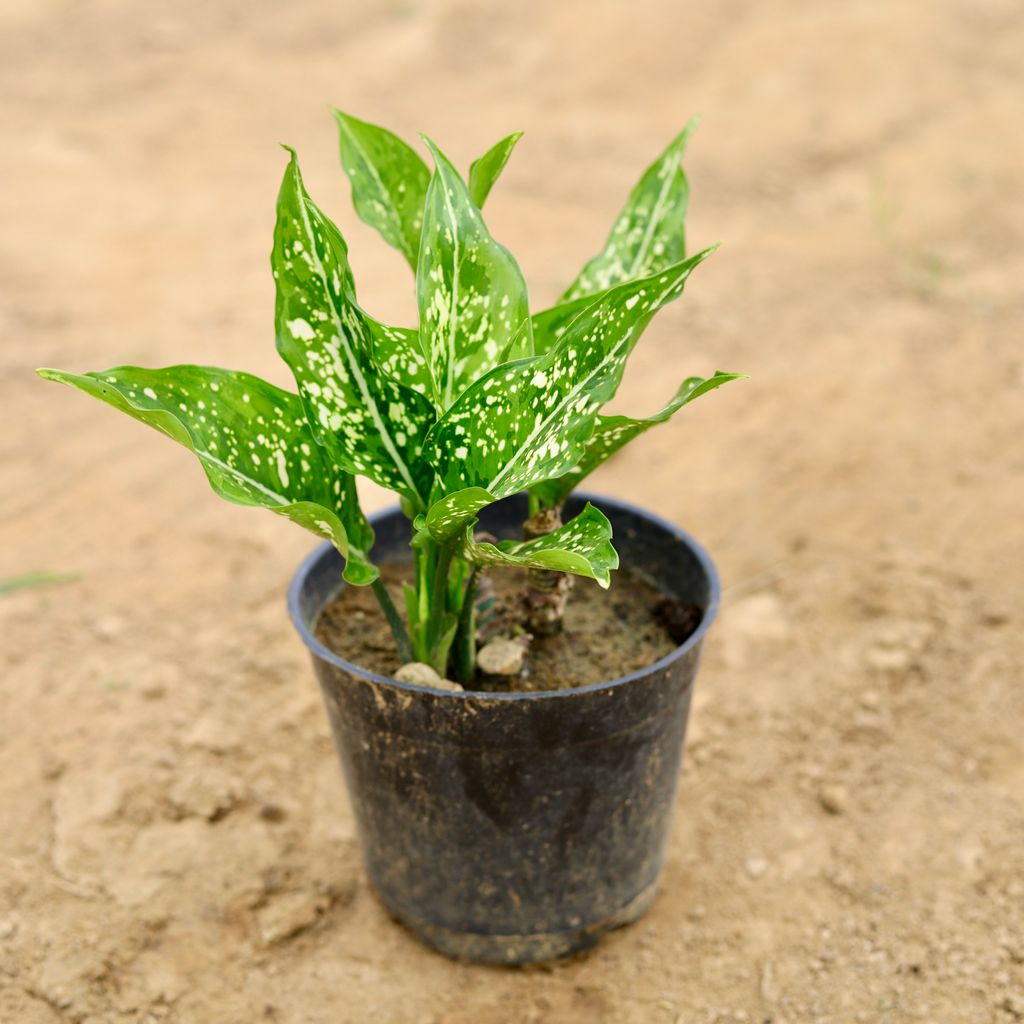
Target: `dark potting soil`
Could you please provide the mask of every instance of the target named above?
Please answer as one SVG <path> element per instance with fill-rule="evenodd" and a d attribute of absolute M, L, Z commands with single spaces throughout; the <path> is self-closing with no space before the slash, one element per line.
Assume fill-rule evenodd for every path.
<path fill-rule="evenodd" d="M 696 629 L 701 619 L 701 609 L 668 596 L 627 568 L 613 574 L 611 587 L 605 591 L 592 581 L 577 577 L 566 611 L 563 631 L 555 636 L 534 638 L 529 647 L 526 674 L 511 686 L 480 673 L 471 689 L 533 691 L 557 690 L 609 680 L 649 666 L 669 653 Z M 391 634 L 370 587 L 348 587 L 326 606 L 314 630 L 317 637 L 328 648 L 354 664 L 389 677 L 400 667 Z M 490 572 L 503 636 L 520 621 L 519 604 L 526 577 L 522 572 L 497 570 Z M 412 577 L 409 564 L 386 563 L 380 566 L 382 579 L 399 609 L 403 607 L 401 584 Z"/>

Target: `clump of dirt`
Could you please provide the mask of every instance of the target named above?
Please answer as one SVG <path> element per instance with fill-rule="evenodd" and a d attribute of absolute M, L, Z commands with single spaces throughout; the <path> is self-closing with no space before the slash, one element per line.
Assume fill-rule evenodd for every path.
<path fill-rule="evenodd" d="M 556 635 L 532 638 L 523 674 L 514 680 L 497 679 L 478 672 L 471 689 L 489 691 L 512 689 L 527 692 L 559 690 L 606 681 L 645 668 L 671 652 L 695 630 L 701 621 L 701 610 L 664 593 L 636 573 L 626 568 L 614 574 L 611 588 L 604 590 L 591 580 L 578 579 L 566 610 L 563 630 Z M 389 628 L 369 588 L 346 587 L 324 609 L 314 631 L 320 642 L 347 660 L 383 675 L 392 675 L 401 666 Z M 497 603 L 497 618 L 504 632 L 519 632 L 524 574 L 499 570 L 490 574 Z M 411 567 L 403 562 L 381 565 L 382 580 L 400 607 L 402 583 L 411 580 Z"/>

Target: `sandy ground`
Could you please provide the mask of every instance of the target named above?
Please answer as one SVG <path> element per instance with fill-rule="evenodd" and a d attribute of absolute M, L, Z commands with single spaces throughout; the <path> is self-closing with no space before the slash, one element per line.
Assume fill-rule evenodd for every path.
<path fill-rule="evenodd" d="M 1020 623 L 1024 412 L 1021 86 L 1024 21 L 1017 0 L 556 3 L 392 0 L 378 4 L 7 0 L 0 8 L 3 498 L 0 578 L 38 569 L 79 573 L 77 581 L 0 596 L 2 726 L 0 744 L 0 1018 L 4 1023 L 411 1024 L 1010 1022 L 1024 1019 L 1024 696 Z M 363 880 L 350 816 L 312 675 L 283 609 L 283 590 L 310 538 L 276 517 L 218 503 L 190 456 L 108 408 L 28 376 L 37 364 L 81 369 L 194 361 L 246 368 L 285 383 L 272 343 L 272 286 L 267 261 L 283 140 L 299 147 L 311 191 L 347 231 L 363 299 L 380 315 L 407 322 L 413 307 L 406 269 L 350 211 L 327 102 L 411 134 L 426 129 L 463 165 L 510 129 L 528 130 L 490 204 L 491 230 L 520 256 L 538 304 L 552 299 L 599 244 L 634 177 L 694 110 L 705 115 L 690 152 L 692 243 L 727 242 L 642 342 L 618 404 L 637 413 L 657 408 L 683 376 L 722 367 L 752 373 L 646 437 L 604 470 L 594 485 L 660 510 L 707 541 L 728 584 L 725 610 L 707 649 L 662 895 L 648 917 L 577 961 L 528 972 L 454 965 L 423 949 L 381 911 Z"/>

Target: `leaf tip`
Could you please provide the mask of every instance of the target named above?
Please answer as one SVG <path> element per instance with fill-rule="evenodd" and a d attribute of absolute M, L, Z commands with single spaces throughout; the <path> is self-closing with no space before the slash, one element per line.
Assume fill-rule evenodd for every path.
<path fill-rule="evenodd" d="M 339 127 L 351 132 L 353 126 L 362 123 L 352 115 L 347 113 L 336 106 L 330 105 L 329 109 Z"/>

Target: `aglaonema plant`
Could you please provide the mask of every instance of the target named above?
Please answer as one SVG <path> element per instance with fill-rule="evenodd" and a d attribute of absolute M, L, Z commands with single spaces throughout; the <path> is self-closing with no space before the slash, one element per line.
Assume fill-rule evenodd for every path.
<path fill-rule="evenodd" d="M 683 227 L 688 191 L 680 160 L 689 129 L 676 138 L 637 184 L 601 252 L 590 261 L 556 306 L 531 316 L 524 278 L 511 253 L 490 236 L 480 210 L 520 135 L 509 135 L 473 164 L 466 179 L 426 137 L 432 171 L 412 148 L 388 131 L 336 111 L 342 160 L 358 215 L 402 253 L 414 271 L 419 328 L 384 325 L 359 304 L 343 233 L 310 199 L 291 149 L 279 195 L 271 263 L 276 283 L 276 348 L 295 376 L 296 394 L 242 372 L 187 364 L 152 370 L 127 365 L 86 375 L 41 368 L 40 376 L 79 388 L 166 434 L 196 453 L 214 491 L 231 502 L 268 509 L 331 541 L 344 558 L 344 577 L 351 585 L 372 586 L 391 628 L 400 660 L 422 662 L 467 684 L 474 675 L 477 579 L 491 566 L 513 566 L 539 574 L 587 576 L 606 588 L 618 563 L 607 518 L 592 504 L 564 525 L 558 514 L 572 488 L 623 445 L 695 398 L 739 376 L 723 373 L 686 379 L 666 406 L 646 420 L 599 414 L 617 389 L 629 354 L 652 315 L 680 295 L 690 275 L 712 250 L 686 257 Z M 374 535 L 359 506 L 354 479 L 360 475 L 396 493 L 412 525 L 412 583 L 405 587 L 404 613 L 395 606 L 370 558 Z M 531 511 L 552 513 L 547 527 L 520 541 L 496 541 L 473 534 L 482 508 L 523 490 L 530 494 Z"/>

